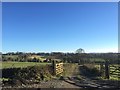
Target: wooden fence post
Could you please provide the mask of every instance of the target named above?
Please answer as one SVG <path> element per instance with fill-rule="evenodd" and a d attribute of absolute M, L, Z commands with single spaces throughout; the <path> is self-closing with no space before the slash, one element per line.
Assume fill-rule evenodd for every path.
<path fill-rule="evenodd" d="M 53 74 L 56 75 L 56 61 L 54 59 L 52 62 L 53 72 Z"/>
<path fill-rule="evenodd" d="M 100 63 L 100 73 L 103 78 L 104 75 L 104 68 L 103 63 Z"/>
<path fill-rule="evenodd" d="M 109 79 L 109 61 L 107 59 L 105 62 L 105 78 L 108 79 Z"/>

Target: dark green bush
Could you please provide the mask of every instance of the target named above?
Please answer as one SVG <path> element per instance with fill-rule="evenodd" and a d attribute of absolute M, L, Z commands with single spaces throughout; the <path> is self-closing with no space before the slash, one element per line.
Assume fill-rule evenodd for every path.
<path fill-rule="evenodd" d="M 84 65 L 85 66 L 80 67 L 81 73 L 81 74 L 89 77 L 94 76 L 99 76 L 100 74 L 100 72 L 96 67 L 92 66 L 92 67 Z"/>
<path fill-rule="evenodd" d="M 37 80 L 41 81 L 42 80 L 46 80 L 51 79 L 51 75 L 52 77 L 51 73 L 51 69 L 49 65 L 45 65 L 47 66 L 35 66 L 24 68 L 19 70 L 17 74 L 16 72 L 16 77 L 25 79 L 30 80 Z"/>

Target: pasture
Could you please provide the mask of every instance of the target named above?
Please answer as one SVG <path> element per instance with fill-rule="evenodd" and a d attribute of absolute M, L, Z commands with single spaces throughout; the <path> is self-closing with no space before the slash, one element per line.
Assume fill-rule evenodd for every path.
<path fill-rule="evenodd" d="M 29 66 L 41 66 L 49 64 L 50 64 L 52 63 L 47 63 L 33 62 L 12 62 L 8 61 L 10 62 L 1 62 L 0 66 L 1 65 L 3 67 L 0 67 L 1 69 L 10 68 L 23 68 Z M 119 77 L 120 73 L 120 66 L 116 64 L 112 64 L 114 65 L 110 65 L 110 80 L 120 80 L 120 75 Z M 95 64 L 93 65 L 93 63 L 91 67 L 91 65 L 87 65 L 85 66 L 90 66 L 92 69 L 92 66 L 94 66 L 99 70 L 100 70 L 100 65 L 99 64 Z M 104 79 L 103 76 L 102 79 Z M 65 64 L 65 63 L 64 62 L 64 64 Z M 66 71 L 66 70 L 65 69 L 65 71 Z M 74 71 L 74 70 L 73 69 L 73 71 Z"/>
<path fill-rule="evenodd" d="M 2 63 L 2 67 L 0 67 L 0 68 L 4 69 L 5 68 L 20 68 L 18 67 L 23 68 L 29 66 L 43 65 L 46 65 L 51 63 L 46 63 L 32 62 L 0 62 Z"/>
<path fill-rule="evenodd" d="M 110 64 L 109 69 L 110 80 L 120 80 L 120 65 L 118 64 Z M 92 67 L 98 68 L 96 69 L 100 71 L 100 64 L 94 64 L 96 63 L 92 64 L 84 64 L 89 68 L 94 68 Z M 103 65 L 103 74 L 106 74 L 105 73 L 105 65 Z M 102 79 L 105 79 L 104 75 L 100 78 Z"/>
<path fill-rule="evenodd" d="M 118 65 L 110 65 L 110 79 L 115 80 L 120 80 L 120 66 Z"/>

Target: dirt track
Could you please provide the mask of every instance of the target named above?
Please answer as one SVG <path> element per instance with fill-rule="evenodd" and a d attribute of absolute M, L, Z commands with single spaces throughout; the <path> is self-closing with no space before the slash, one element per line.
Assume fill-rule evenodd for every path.
<path fill-rule="evenodd" d="M 114 90 L 120 89 L 120 87 L 118 83 L 120 83 L 120 82 L 110 81 L 106 81 L 94 80 L 88 79 L 90 78 L 83 77 L 82 80 L 75 79 L 77 78 L 75 77 L 70 77 L 66 78 L 62 79 L 64 80 L 59 80 L 57 79 L 49 81 L 42 81 L 41 83 L 37 84 L 26 85 L 22 84 L 21 86 L 15 86 L 12 88 L 97 88 L 95 89 L 102 88 L 114 88 Z M 3 87 L 6 88 L 11 88 L 13 87 L 7 86 Z M 118 89 L 115 89 L 116 88 Z"/>

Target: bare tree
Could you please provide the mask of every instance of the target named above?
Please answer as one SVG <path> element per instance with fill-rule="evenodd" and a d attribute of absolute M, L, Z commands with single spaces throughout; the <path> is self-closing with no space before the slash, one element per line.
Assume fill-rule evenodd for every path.
<path fill-rule="evenodd" d="M 76 50 L 76 53 L 85 53 L 85 50 L 81 48 L 80 48 Z"/>

